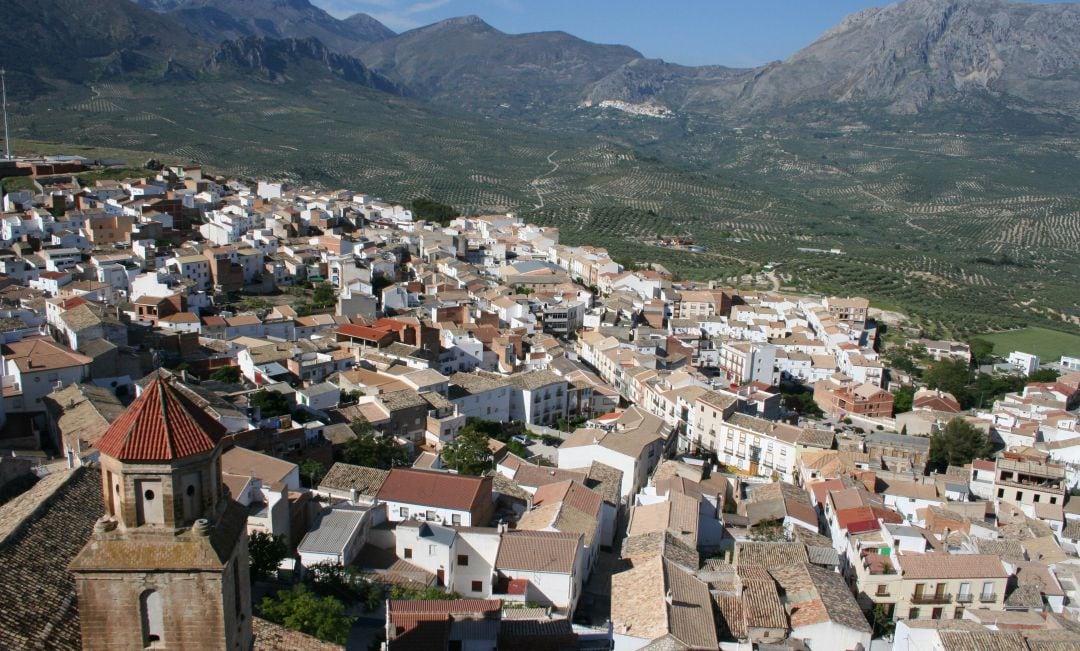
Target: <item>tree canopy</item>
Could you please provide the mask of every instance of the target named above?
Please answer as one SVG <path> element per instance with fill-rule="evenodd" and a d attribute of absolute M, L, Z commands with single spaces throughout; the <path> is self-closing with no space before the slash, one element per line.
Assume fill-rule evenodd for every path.
<path fill-rule="evenodd" d="M 897 414 L 909 411 L 912 409 L 915 390 L 912 386 L 903 386 L 893 392 L 894 402 L 894 413 Z"/>
<path fill-rule="evenodd" d="M 278 592 L 274 597 L 264 597 L 259 606 L 259 614 L 266 619 L 290 629 L 300 631 L 325 641 L 343 645 L 347 641 L 354 618 L 347 615 L 345 607 L 340 601 L 332 597 L 319 597 L 314 594 L 303 584 L 298 584 L 290 590 Z"/>
<path fill-rule="evenodd" d="M 414 217 L 427 221 L 437 222 L 443 225 L 448 225 L 450 221 L 461 215 L 452 206 L 435 201 L 428 198 L 421 197 L 413 200 L 411 204 L 411 209 Z"/>
<path fill-rule="evenodd" d="M 292 404 L 286 396 L 275 391 L 271 391 L 264 389 L 260 389 L 251 395 L 249 399 L 249 405 L 253 408 L 260 408 L 262 418 L 284 415 L 291 413 Z"/>
<path fill-rule="evenodd" d="M 375 433 L 368 424 L 366 429 L 354 421 L 354 432 L 360 429 L 363 433 L 347 441 L 342 448 L 338 456 L 340 461 L 351 464 L 386 469 L 408 465 L 409 459 L 406 451 L 395 443 L 392 439 Z"/>
<path fill-rule="evenodd" d="M 209 379 L 215 381 L 234 384 L 240 382 L 240 368 L 235 366 L 224 366 L 214 370 L 209 376 Z"/>
<path fill-rule="evenodd" d="M 264 532 L 253 532 L 249 537 L 248 541 L 251 581 L 266 579 L 271 575 L 288 555 L 289 551 L 283 537 L 274 535 Z"/>
<path fill-rule="evenodd" d="M 442 457 L 444 464 L 464 475 L 481 476 L 494 468 L 493 456 L 488 446 L 488 438 L 478 427 L 468 425 L 460 430 L 456 438 L 443 448 Z"/>
<path fill-rule="evenodd" d="M 962 466 L 976 459 L 990 457 L 993 452 L 993 444 L 985 433 L 961 418 L 955 418 L 931 437 L 929 453 L 928 471 L 944 471 L 949 465 Z"/>

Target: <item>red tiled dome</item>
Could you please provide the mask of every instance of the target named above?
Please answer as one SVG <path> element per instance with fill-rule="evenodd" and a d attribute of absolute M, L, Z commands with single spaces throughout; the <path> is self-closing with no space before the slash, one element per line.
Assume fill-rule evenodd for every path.
<path fill-rule="evenodd" d="M 122 461 L 169 461 L 211 451 L 226 432 L 226 428 L 165 380 L 156 377 L 144 390 L 142 394 L 109 428 L 96 444 L 101 453 Z"/>

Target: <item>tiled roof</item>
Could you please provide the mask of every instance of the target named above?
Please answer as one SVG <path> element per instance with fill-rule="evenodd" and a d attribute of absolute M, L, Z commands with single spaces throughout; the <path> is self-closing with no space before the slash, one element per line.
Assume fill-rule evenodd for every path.
<path fill-rule="evenodd" d="M 66 567 L 90 537 L 95 521 L 103 511 L 100 471 L 85 467 L 70 471 L 63 471 L 47 476 L 27 492 L 0 507 L 0 567 L 5 568 L 0 587 L 0 648 L 10 649 L 44 648 L 62 650 L 82 649 L 73 579 Z"/>
<path fill-rule="evenodd" d="M 298 631 L 292 630 L 258 617 L 253 617 L 252 622 L 254 651 L 343 651 L 345 647 L 332 643 L 323 641 Z"/>
<path fill-rule="evenodd" d="M 225 426 L 213 418 L 165 380 L 156 377 L 143 391 L 142 395 L 113 423 L 97 443 L 98 449 L 104 454 L 123 461 L 166 461 L 190 456 L 214 449 L 220 439 L 227 431 Z"/>
<path fill-rule="evenodd" d="M 616 633 L 640 639 L 655 640 L 669 636 L 682 645 L 669 648 L 717 649 L 718 645 L 712 598 L 707 585 L 685 569 L 663 558 L 653 557 L 627 571 L 612 575 L 612 593 L 619 596 L 612 600 L 612 620 Z"/>
<path fill-rule="evenodd" d="M 977 554 L 939 554 L 922 554 L 904 555 L 900 558 L 901 572 L 903 578 L 920 579 L 1004 578 L 1008 576 L 999 558 L 991 555 Z"/>
<path fill-rule="evenodd" d="M 786 594 L 788 613 L 792 629 L 830 621 L 862 632 L 871 632 L 870 626 L 842 577 L 836 573 L 805 563 L 773 569 L 770 573 Z"/>
<path fill-rule="evenodd" d="M 746 566 L 759 566 L 766 569 L 807 562 L 806 545 L 796 542 L 766 542 L 736 541 L 736 563 L 740 568 Z"/>
<path fill-rule="evenodd" d="M 391 501 L 463 511 L 469 511 L 482 500 L 491 500 L 491 491 L 492 481 L 490 477 L 474 477 L 440 472 L 401 468 L 390 470 L 376 496 L 383 501 Z"/>
<path fill-rule="evenodd" d="M 5 344 L 0 349 L 6 362 L 15 364 L 21 373 L 38 373 L 47 371 L 88 365 L 93 361 L 90 357 L 80 354 L 43 337 L 29 337 L 18 341 Z"/>
<path fill-rule="evenodd" d="M 497 569 L 569 574 L 573 572 L 581 538 L 581 534 L 560 532 L 534 531 L 510 531 L 503 536 L 495 564 Z"/>
<path fill-rule="evenodd" d="M 751 566 L 739 566 L 738 573 L 741 585 L 741 610 L 745 620 L 745 628 L 772 628 L 787 629 L 788 619 L 772 576 L 763 567 Z"/>

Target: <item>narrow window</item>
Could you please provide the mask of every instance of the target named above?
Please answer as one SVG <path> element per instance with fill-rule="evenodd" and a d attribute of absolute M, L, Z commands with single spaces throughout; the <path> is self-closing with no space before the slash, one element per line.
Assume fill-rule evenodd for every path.
<path fill-rule="evenodd" d="M 143 647 L 152 648 L 163 640 L 163 618 L 162 599 L 159 592 L 152 590 L 146 590 L 140 597 L 140 610 L 143 633 Z"/>

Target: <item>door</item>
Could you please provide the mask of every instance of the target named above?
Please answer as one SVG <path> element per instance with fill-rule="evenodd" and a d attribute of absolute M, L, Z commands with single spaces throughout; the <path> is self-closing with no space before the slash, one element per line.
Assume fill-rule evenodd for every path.
<path fill-rule="evenodd" d="M 441 587 L 445 585 L 445 571 L 442 567 L 437 570 L 437 585 Z"/>

